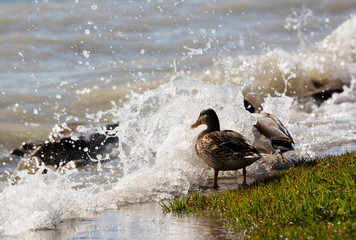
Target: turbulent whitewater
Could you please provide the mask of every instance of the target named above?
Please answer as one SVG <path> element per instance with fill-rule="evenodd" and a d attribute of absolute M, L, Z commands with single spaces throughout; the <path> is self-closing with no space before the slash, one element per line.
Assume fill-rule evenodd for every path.
<path fill-rule="evenodd" d="M 68 1 L 66 5 L 58 5 L 49 1 L 35 1 L 30 4 L 20 1 L 16 4 L 6 0 L 0 20 L 6 26 L 0 37 L 0 44 L 8 61 L 1 59 L 0 120 L 0 171 L 1 189 L 0 234 L 15 236 L 29 231 L 54 228 L 63 219 L 88 217 L 96 213 L 119 208 L 123 205 L 144 202 L 155 202 L 206 187 L 213 173 L 194 152 L 194 141 L 203 127 L 190 129 L 202 109 L 213 108 L 219 116 L 221 128 L 236 130 L 253 141 L 252 127 L 256 120 L 244 109 L 243 98 L 247 99 L 260 109 L 276 115 L 289 130 L 295 141 L 295 150 L 289 154 L 290 158 L 312 157 L 327 154 L 335 154 L 356 150 L 356 16 L 356 5 L 351 1 L 340 1 L 337 13 L 334 3 L 316 4 L 305 2 L 308 7 L 288 6 L 282 0 L 267 6 L 262 1 L 251 1 L 238 4 L 233 1 L 226 1 L 221 5 L 215 3 L 175 1 L 158 1 L 103 3 L 96 1 Z M 55 124 L 64 122 L 85 122 L 91 125 L 118 123 L 119 145 L 109 153 L 110 161 L 100 161 L 87 168 L 72 169 L 64 173 L 50 170 L 47 174 L 41 174 L 44 166 L 35 175 L 15 171 L 20 158 L 9 156 L 10 151 L 25 142 L 46 138 Z M 249 177 L 258 178 L 268 174 L 274 165 L 270 160 L 260 160 L 247 168 Z M 338 90 L 331 97 L 320 104 L 313 101 L 311 94 L 329 89 Z M 15 173 L 22 179 L 13 186 L 11 180 Z M 19 18 L 28 30 L 22 31 L 22 24 L 15 24 Z M 242 174 L 238 171 L 225 174 L 236 177 Z M 269 12 L 276 10 L 275 15 L 270 16 Z M 241 23 L 236 27 L 236 18 Z"/>

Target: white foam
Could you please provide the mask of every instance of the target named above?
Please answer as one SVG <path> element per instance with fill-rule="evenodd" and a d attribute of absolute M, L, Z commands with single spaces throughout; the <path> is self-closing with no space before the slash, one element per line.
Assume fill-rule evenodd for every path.
<path fill-rule="evenodd" d="M 214 69 L 210 70 L 211 74 L 207 76 L 202 73 L 201 77 L 211 81 L 221 80 L 221 76 L 227 76 L 229 81 L 242 86 L 244 95 L 253 103 L 257 105 L 261 104 L 264 98 L 270 95 L 275 96 L 281 96 L 281 94 L 285 94 L 289 96 L 298 96 L 308 94 L 317 90 L 332 88 L 342 88 L 343 85 L 349 85 L 352 78 L 356 77 L 356 60 L 355 56 L 356 40 L 354 37 L 356 33 L 356 16 L 349 17 L 351 18 L 342 24 L 323 40 L 312 45 L 291 52 L 278 48 L 272 49 L 261 55 L 240 55 L 234 59 L 228 56 L 222 57 L 219 65 Z M 225 62 L 229 62 L 228 66 Z"/>
<path fill-rule="evenodd" d="M 236 130 L 253 141 L 252 126 L 255 121 L 244 108 L 242 90 L 246 85 L 239 86 L 229 83 L 218 85 L 211 85 L 184 75 L 177 75 L 175 78 L 153 90 L 148 90 L 142 94 L 131 92 L 130 100 L 121 107 L 114 105 L 111 110 L 97 113 L 95 121 L 100 121 L 104 115 L 111 114 L 120 121 L 120 125 L 117 134 L 120 140 L 118 149 L 112 151 L 119 157 L 99 167 L 97 172 L 86 172 L 70 171 L 64 174 L 49 172 L 48 174 L 22 175 L 22 180 L 19 184 L 6 186 L 2 189 L 0 200 L 2 208 L 0 212 L 0 233 L 14 235 L 30 230 L 52 228 L 63 218 L 84 217 L 93 212 L 114 209 L 122 204 L 149 201 L 157 201 L 171 196 L 184 194 L 191 190 L 196 190 L 200 184 L 206 184 L 207 177 L 212 175 L 205 163 L 195 155 L 193 147 L 195 139 L 203 127 L 192 130 L 189 126 L 195 122 L 201 110 L 208 108 L 215 109 L 220 119 L 221 128 Z M 311 113 L 297 111 L 290 108 L 292 99 L 281 94 L 279 98 L 272 97 L 264 98 L 263 109 L 277 115 L 290 131 L 296 143 L 296 156 L 312 156 L 324 148 L 347 142 L 355 143 L 355 102 L 355 80 L 351 81 L 350 71 L 342 72 L 345 68 L 338 68 L 337 57 L 334 61 L 334 53 L 346 50 L 341 44 L 331 49 L 332 53 L 326 62 L 320 67 L 321 60 L 320 51 L 315 56 L 312 51 L 306 55 L 276 50 L 259 57 L 250 57 L 255 60 L 253 74 L 260 77 L 254 83 L 256 88 L 252 88 L 256 94 L 269 84 L 274 84 L 273 76 L 278 76 L 282 81 L 282 94 L 287 86 L 296 89 L 300 86 L 305 86 L 307 79 L 312 79 L 314 72 L 320 71 L 328 77 L 342 77 L 343 81 L 351 83 L 342 94 L 336 94 L 319 108 L 314 109 Z M 258 161 L 247 169 L 250 175 L 257 176 L 262 172 L 270 170 L 268 164 Z M 340 25 L 340 35 L 346 32 L 355 25 L 353 17 L 348 24 Z M 346 69 L 351 69 L 354 59 L 349 59 L 352 54 L 347 57 Z M 268 74 L 258 70 L 267 70 L 269 65 L 274 69 L 270 79 Z M 243 77 L 234 78 L 230 75 L 232 81 L 250 81 Z M 285 82 L 293 72 L 299 77 L 292 78 Z M 271 80 L 266 85 L 261 84 L 264 79 Z M 320 62 L 314 62 L 318 54 Z M 332 66 L 330 71 L 328 65 Z M 251 61 L 246 63 L 251 65 Z"/>
<path fill-rule="evenodd" d="M 22 180 L 18 185 L 4 187 L 0 200 L 3 208 L 0 214 L 2 232 L 6 234 L 17 234 L 23 231 L 47 228 L 52 228 L 63 218 L 81 217 L 93 211 L 101 211 L 118 208 L 121 204 L 150 201 L 155 201 L 175 195 L 185 194 L 190 190 L 198 189 L 198 186 L 206 181 L 206 164 L 194 154 L 194 140 L 204 127 L 193 130 L 189 128 L 197 119 L 201 110 L 208 108 L 214 108 L 221 119 L 221 128 L 237 130 L 247 136 L 252 137 L 251 125 L 254 121 L 248 112 L 244 110 L 241 88 L 232 84 L 216 85 L 209 85 L 197 80 L 181 75 L 153 90 L 149 90 L 142 94 L 131 93 L 131 100 L 121 108 L 114 106 L 112 110 L 119 117 L 120 126 L 117 134 L 120 138 L 118 159 L 112 161 L 96 173 L 69 172 L 63 175 L 56 173 L 29 175 L 22 175 Z M 114 181 L 105 181 L 111 178 L 105 178 L 116 170 L 120 173 L 120 168 L 124 172 Z"/>
<path fill-rule="evenodd" d="M 355 87 L 356 83 L 356 79 L 352 79 L 350 87 L 344 86 L 344 91 L 341 93 L 336 93 L 319 107 L 314 107 L 310 113 L 302 112 L 295 109 L 291 109 L 291 115 L 293 117 L 289 126 L 291 131 L 296 137 L 297 151 L 298 155 L 306 157 L 308 156 L 313 157 L 317 155 L 324 154 L 329 148 L 333 147 L 336 149 L 332 152 L 328 151 L 328 153 L 335 154 L 345 152 L 343 149 L 350 150 L 351 148 L 346 146 L 354 146 L 356 139 L 356 91 Z"/>

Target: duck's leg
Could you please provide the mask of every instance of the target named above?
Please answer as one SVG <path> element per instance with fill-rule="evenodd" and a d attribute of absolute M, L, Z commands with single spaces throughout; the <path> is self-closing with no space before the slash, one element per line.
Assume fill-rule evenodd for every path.
<path fill-rule="evenodd" d="M 279 155 L 281 159 L 281 162 L 284 163 L 287 161 L 285 159 L 282 152 L 280 152 Z"/>
<path fill-rule="evenodd" d="M 246 180 L 246 169 L 244 166 L 243 171 L 243 181 L 242 186 L 246 186 L 247 185 Z"/>
<path fill-rule="evenodd" d="M 217 185 L 217 181 L 219 170 L 215 169 L 214 170 L 214 183 L 213 188 L 215 189 L 219 188 L 218 183 Z"/>

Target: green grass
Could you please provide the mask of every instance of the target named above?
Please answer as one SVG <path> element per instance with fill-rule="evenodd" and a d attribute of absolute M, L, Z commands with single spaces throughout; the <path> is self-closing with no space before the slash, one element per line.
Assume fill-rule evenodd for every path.
<path fill-rule="evenodd" d="M 223 221 L 229 228 L 237 233 L 246 230 L 245 239 L 356 239 L 356 193 L 355 188 L 356 172 L 355 168 L 356 152 L 336 156 L 331 156 L 323 158 L 317 158 L 312 161 L 301 161 L 292 168 L 278 172 L 273 176 L 243 189 L 231 190 L 209 194 L 195 193 L 186 196 L 176 197 L 165 203 L 161 203 L 164 212 L 183 213 L 202 213 L 208 211 L 221 217 Z"/>

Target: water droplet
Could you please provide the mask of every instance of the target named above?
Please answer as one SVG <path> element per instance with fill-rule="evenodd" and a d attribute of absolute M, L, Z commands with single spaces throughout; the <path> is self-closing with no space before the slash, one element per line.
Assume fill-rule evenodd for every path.
<path fill-rule="evenodd" d="M 84 50 L 83 49 L 82 53 L 84 57 L 89 58 L 90 56 L 90 51 Z"/>

